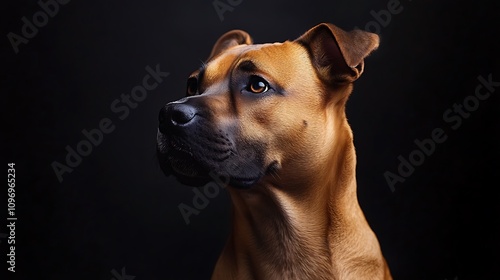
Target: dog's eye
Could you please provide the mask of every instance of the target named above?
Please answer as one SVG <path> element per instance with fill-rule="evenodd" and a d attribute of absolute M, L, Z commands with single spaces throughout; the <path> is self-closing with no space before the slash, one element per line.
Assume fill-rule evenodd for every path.
<path fill-rule="evenodd" d="M 248 90 L 250 92 L 257 94 L 263 93 L 268 91 L 270 87 L 268 82 L 262 78 L 258 76 L 251 76 L 248 84 L 246 90 Z"/>
<path fill-rule="evenodd" d="M 188 77 L 187 84 L 186 95 L 188 96 L 192 96 L 197 94 L 198 88 L 198 81 L 196 77 L 190 77 L 189 79 Z"/>

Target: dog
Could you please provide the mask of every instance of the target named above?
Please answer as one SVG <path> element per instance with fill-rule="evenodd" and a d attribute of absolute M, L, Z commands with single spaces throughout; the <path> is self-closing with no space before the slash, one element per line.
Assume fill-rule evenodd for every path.
<path fill-rule="evenodd" d="M 280 43 L 254 44 L 249 34 L 241 30 L 228 31 L 217 40 L 206 62 L 187 79 L 186 97 L 169 103 L 160 110 L 157 138 L 157 152 L 161 168 L 165 174 L 175 176 L 181 183 L 192 186 L 202 186 L 216 177 L 226 179 L 232 203 L 232 232 L 215 266 L 211 279 L 370 279 L 393 279 L 376 237 L 366 220 L 357 200 L 355 171 L 356 159 L 352 133 L 345 114 L 346 102 L 353 88 L 353 83 L 364 72 L 364 59 L 379 46 L 379 36 L 360 30 L 345 31 L 333 24 L 323 23 L 312 28 L 295 40 Z"/>

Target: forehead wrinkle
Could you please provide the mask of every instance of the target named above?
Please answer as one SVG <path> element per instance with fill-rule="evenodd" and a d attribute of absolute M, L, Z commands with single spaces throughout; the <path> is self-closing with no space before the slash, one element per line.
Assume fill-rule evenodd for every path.
<path fill-rule="evenodd" d="M 276 54 L 280 54 L 280 52 L 271 52 L 277 45 L 283 45 L 283 43 L 274 43 L 270 44 L 262 44 L 255 48 L 250 49 L 240 55 L 240 62 L 237 69 L 247 72 L 253 72 L 257 71 L 261 72 L 265 74 L 269 74 L 267 70 L 273 70 L 278 69 L 284 66 L 280 63 L 276 68 L 276 64 L 270 64 L 274 67 L 267 67 L 269 61 L 284 61 L 288 58 Z"/>
<path fill-rule="evenodd" d="M 206 79 L 208 85 L 218 82 L 223 80 L 232 69 L 234 64 L 238 59 L 244 51 L 244 50 L 247 45 L 239 45 L 227 50 L 214 58 L 205 64 L 204 79 Z"/>
<path fill-rule="evenodd" d="M 306 55 L 308 54 L 299 49 L 294 49 L 288 41 L 284 43 L 278 43 L 261 45 L 261 47 L 257 49 L 253 49 L 249 50 L 242 55 L 240 59 L 242 61 L 251 61 L 255 66 L 257 68 L 255 72 L 258 72 L 272 79 L 274 78 L 276 83 L 279 83 L 282 88 L 284 88 L 295 80 L 297 80 L 296 72 L 300 72 L 302 76 L 306 75 L 309 69 L 308 64 L 310 61 Z M 293 63 L 289 63 L 291 57 L 303 57 L 306 59 L 298 59 L 293 61 Z M 277 46 L 281 49 L 276 50 Z"/>
<path fill-rule="evenodd" d="M 269 46 L 274 44 L 267 43 L 269 44 L 247 45 L 239 45 L 227 50 L 216 57 L 207 63 L 205 68 L 205 72 L 206 78 L 210 81 L 209 83 L 215 82 L 221 78 L 219 76 L 225 77 L 229 72 L 233 70 L 235 66 L 242 60 L 241 57 L 247 53 L 252 52 L 250 51 L 258 50 L 264 47 Z M 274 43 L 277 44 L 282 44 L 280 43 Z"/>

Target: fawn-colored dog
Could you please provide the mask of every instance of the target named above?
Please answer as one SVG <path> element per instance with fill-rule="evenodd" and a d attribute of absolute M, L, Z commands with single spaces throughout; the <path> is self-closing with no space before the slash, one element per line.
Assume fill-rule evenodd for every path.
<path fill-rule="evenodd" d="M 249 34 L 240 30 L 233 30 L 223 35 L 216 43 L 206 63 L 189 77 L 186 98 L 168 104 L 161 110 L 158 137 L 158 154 L 161 166 L 166 174 L 172 174 L 185 184 L 199 186 L 210 181 L 209 172 L 227 178 L 232 205 L 232 232 L 214 270 L 212 279 L 352 279 L 359 280 L 392 279 L 377 239 L 367 222 L 357 200 L 355 171 L 356 159 L 352 133 L 345 114 L 345 104 L 352 90 L 352 83 L 363 73 L 365 57 L 378 47 L 379 39 L 377 35 L 359 30 L 347 32 L 331 24 L 319 24 L 294 41 L 270 44 L 253 44 Z"/>

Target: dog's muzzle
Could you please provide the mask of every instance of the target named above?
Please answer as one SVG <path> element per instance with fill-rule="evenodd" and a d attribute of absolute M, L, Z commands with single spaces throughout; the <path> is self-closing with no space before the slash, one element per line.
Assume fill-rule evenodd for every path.
<path fill-rule="evenodd" d="M 159 116 L 159 124 L 157 136 L 157 151 L 161 168 L 166 175 L 174 175 L 181 183 L 192 186 L 201 186 L 209 182 L 214 176 L 225 177 L 232 186 L 243 188 L 251 187 L 263 176 L 261 158 L 256 151 L 255 147 L 246 146 L 237 148 L 234 129 L 216 127 L 212 119 L 210 111 L 203 109 L 198 100 L 191 98 L 185 98 L 178 101 L 169 103 L 161 109 Z"/>

